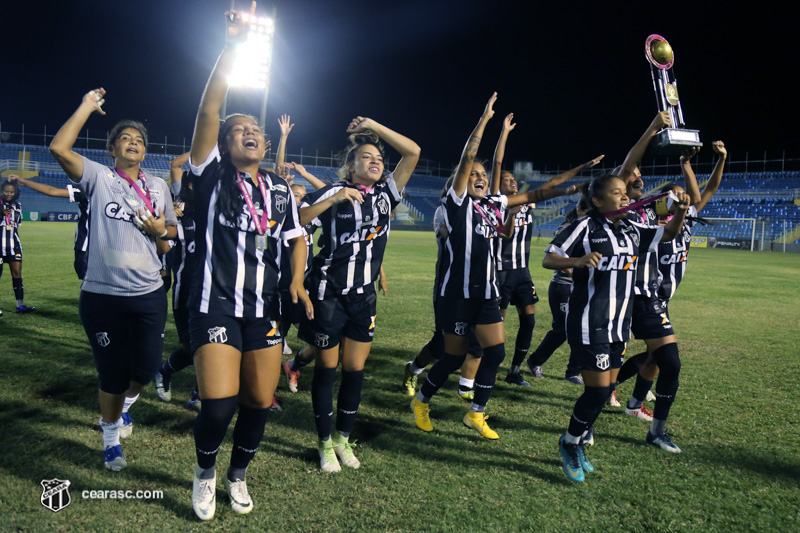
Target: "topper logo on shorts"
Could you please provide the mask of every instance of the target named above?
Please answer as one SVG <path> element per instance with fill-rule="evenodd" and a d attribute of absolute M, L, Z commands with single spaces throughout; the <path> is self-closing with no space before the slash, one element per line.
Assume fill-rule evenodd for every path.
<path fill-rule="evenodd" d="M 54 512 L 57 512 L 68 506 L 71 502 L 71 498 L 68 489 L 71 483 L 69 480 L 50 479 L 52 480 L 43 480 L 39 483 L 43 486 L 43 492 L 40 499 L 43 506 Z"/>
<path fill-rule="evenodd" d="M 107 347 L 110 343 L 110 339 L 107 332 L 98 332 L 96 333 L 95 334 L 96 340 L 99 346 L 103 347 Z"/>
<path fill-rule="evenodd" d="M 602 353 L 604 354 L 596 354 L 596 367 L 602 370 L 607 370 L 610 366 L 610 358 L 609 354 Z"/>
<path fill-rule="evenodd" d="M 329 337 L 327 334 L 317 333 L 315 335 L 315 343 L 318 347 L 323 348 L 327 347 L 329 343 Z"/>
<path fill-rule="evenodd" d="M 227 331 L 225 327 L 213 327 L 208 329 L 209 339 L 209 343 L 225 343 L 228 339 L 227 335 Z"/>
<path fill-rule="evenodd" d="M 454 331 L 456 335 L 465 335 L 467 331 L 468 324 L 464 322 L 456 322 L 454 326 Z"/>

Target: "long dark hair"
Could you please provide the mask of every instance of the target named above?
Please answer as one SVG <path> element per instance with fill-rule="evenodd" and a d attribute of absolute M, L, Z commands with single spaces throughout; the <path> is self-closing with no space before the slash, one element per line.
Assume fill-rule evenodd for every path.
<path fill-rule="evenodd" d="M 609 182 L 614 178 L 621 179 L 615 172 L 611 171 L 603 173 L 598 176 L 593 178 L 588 184 L 589 185 L 582 188 L 582 199 L 588 204 L 590 212 L 599 213 L 596 207 L 592 201 L 592 198 L 597 197 L 599 198 L 605 190 Z"/>
<path fill-rule="evenodd" d="M 220 126 L 217 143 L 221 153 L 218 173 L 216 177 L 220 184 L 219 193 L 216 204 L 216 209 L 227 221 L 236 222 L 242 211 L 241 191 L 236 183 L 236 176 L 237 170 L 232 162 L 227 146 L 227 137 L 234 126 L 234 119 L 240 117 L 247 117 L 259 122 L 252 115 L 237 113 L 227 116 Z M 266 175 L 267 171 L 259 167 L 259 173 Z"/>
<path fill-rule="evenodd" d="M 372 145 L 377 148 L 385 163 L 386 157 L 385 149 L 377 134 L 369 130 L 364 132 L 352 134 L 348 137 L 349 142 L 348 146 L 339 154 L 340 164 L 338 171 L 339 177 L 343 180 L 350 180 L 350 167 L 354 164 L 356 155 L 358 148 L 364 145 Z M 382 182 L 385 178 L 385 174 L 378 180 Z"/>

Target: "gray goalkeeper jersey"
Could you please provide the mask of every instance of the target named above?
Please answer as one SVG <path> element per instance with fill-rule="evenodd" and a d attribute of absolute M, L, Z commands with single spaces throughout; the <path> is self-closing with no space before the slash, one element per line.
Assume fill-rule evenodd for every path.
<path fill-rule="evenodd" d="M 155 238 L 138 229 L 131 219 L 138 209 L 144 209 L 144 203 L 127 181 L 110 168 L 83 157 L 83 173 L 78 188 L 88 197 L 90 207 L 88 269 L 82 285 L 82 290 L 95 293 L 124 296 L 136 296 L 149 293 L 161 287 L 163 283 L 160 274 L 161 262 L 157 254 Z M 162 179 L 145 172 L 145 181 L 139 177 L 136 181 L 143 192 L 149 192 L 154 211 L 163 213 L 167 225 L 177 225 L 169 188 Z"/>

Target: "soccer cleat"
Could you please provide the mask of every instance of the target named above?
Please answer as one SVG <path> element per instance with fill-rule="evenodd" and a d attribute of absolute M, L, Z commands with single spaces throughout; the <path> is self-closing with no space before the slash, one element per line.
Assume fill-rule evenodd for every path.
<path fill-rule="evenodd" d="M 155 374 L 155 386 L 157 394 L 160 399 L 165 402 L 169 402 L 171 399 L 171 395 L 170 384 L 171 378 L 164 376 L 160 371 Z"/>
<path fill-rule="evenodd" d="M 184 408 L 198 412 L 201 410 L 201 400 L 198 392 L 196 388 L 192 393 L 189 401 L 185 404 Z"/>
<path fill-rule="evenodd" d="M 465 390 L 458 389 L 457 394 L 458 398 L 464 401 L 468 401 L 471 402 L 474 398 L 474 391 L 473 389 Z"/>
<path fill-rule="evenodd" d="M 606 403 L 608 405 L 612 407 L 621 407 L 621 403 L 618 401 L 617 396 L 617 390 L 613 390 Z"/>
<path fill-rule="evenodd" d="M 673 443 L 667 433 L 665 431 L 659 435 L 652 435 L 649 430 L 646 437 L 646 443 L 659 447 L 663 450 L 672 453 L 682 453 L 682 450 L 678 446 Z"/>
<path fill-rule="evenodd" d="M 528 357 L 527 364 L 527 365 L 533 377 L 538 378 L 543 378 L 542 367 L 540 366 L 534 365 L 532 364 L 532 360 Z"/>
<path fill-rule="evenodd" d="M 482 412 L 468 411 L 463 420 L 464 425 L 479 432 L 484 438 L 492 440 L 499 440 L 499 435 L 489 427 L 486 421 L 486 415 Z"/>
<path fill-rule="evenodd" d="M 628 415 L 632 416 L 644 421 L 651 422 L 653 419 L 653 412 L 642 404 L 640 407 L 633 409 L 626 407 L 624 412 Z"/>
<path fill-rule="evenodd" d="M 201 480 L 195 475 L 193 479 L 192 506 L 195 513 L 200 519 L 206 521 L 212 519 L 215 513 L 216 503 L 216 477 L 205 480 Z"/>
<path fill-rule="evenodd" d="M 0 312 L 0 319 L 3 315 L 3 313 L 1 309 Z"/>
<path fill-rule="evenodd" d="M 565 376 L 565 380 L 576 385 L 584 385 L 584 381 L 580 375 L 573 375 L 571 376 Z"/>
<path fill-rule="evenodd" d="M 282 411 L 282 408 L 277 397 L 273 395 L 272 403 L 270 407 L 269 406 L 269 410 L 273 412 Z"/>
<path fill-rule="evenodd" d="M 353 450 L 356 446 L 356 442 L 350 443 L 349 438 L 342 436 L 337 430 L 332 437 L 333 445 L 335 453 L 341 461 L 341 463 L 350 468 L 357 469 L 360 467 L 360 461 L 354 455 Z"/>
<path fill-rule="evenodd" d="M 25 314 L 29 313 L 34 312 L 36 308 L 31 306 L 29 306 L 21 305 L 16 308 L 16 313 L 19 314 Z"/>
<path fill-rule="evenodd" d="M 282 368 L 287 379 L 288 387 L 290 392 L 294 393 L 298 392 L 298 384 L 299 372 L 291 370 L 291 361 L 286 361 L 282 364 Z"/>
<path fill-rule="evenodd" d="M 132 433 L 133 425 L 132 416 L 126 412 L 121 414 L 122 424 L 119 429 L 119 434 L 120 438 L 125 438 L 129 437 Z"/>
<path fill-rule="evenodd" d="M 335 453 L 333 440 L 329 438 L 327 441 L 318 441 L 318 450 L 320 458 L 320 465 L 322 472 L 341 472 L 341 466 L 340 466 Z"/>
<path fill-rule="evenodd" d="M 531 385 L 523 379 L 520 373 L 516 372 L 509 372 L 506 377 L 505 381 L 510 384 L 526 387 L 530 387 Z"/>
<path fill-rule="evenodd" d="M 589 427 L 587 434 L 582 438 L 582 444 L 585 446 L 593 446 L 594 444 L 593 427 Z"/>
<path fill-rule="evenodd" d="M 594 468 L 586 456 L 585 449 L 585 444 L 583 440 L 578 444 L 577 449 L 579 460 L 584 471 L 589 473 L 594 472 Z"/>
<path fill-rule="evenodd" d="M 417 375 L 416 375 L 410 371 L 410 362 L 405 365 L 404 377 L 401 388 L 408 396 L 414 396 L 416 393 L 417 379 Z"/>
<path fill-rule="evenodd" d="M 568 479 L 575 482 L 583 482 L 585 478 L 583 467 L 580 458 L 577 444 L 570 444 L 565 441 L 565 436 L 562 435 L 559 440 L 559 449 L 562 461 L 562 467 L 564 472 Z"/>
<path fill-rule="evenodd" d="M 418 428 L 424 431 L 429 432 L 433 431 L 433 427 L 430 418 L 430 409 L 428 404 L 420 402 L 418 399 L 414 398 L 412 401 L 410 406 L 415 418 L 415 422 Z"/>
<path fill-rule="evenodd" d="M 121 451 L 121 445 L 107 446 L 104 451 L 104 466 L 108 469 L 116 472 L 126 467 L 127 463 Z"/>
<path fill-rule="evenodd" d="M 648 390 L 645 400 L 646 401 L 654 402 L 656 400 L 656 396 L 654 395 L 652 391 Z"/>
<path fill-rule="evenodd" d="M 246 514 L 251 512 L 254 508 L 252 500 L 247 489 L 246 482 L 243 480 L 230 481 L 226 475 L 225 480 L 225 484 L 229 497 L 231 507 L 234 512 L 241 514 Z"/>
<path fill-rule="evenodd" d="M 292 350 L 288 343 L 284 341 L 283 346 L 283 355 L 290 355 L 292 354 Z"/>

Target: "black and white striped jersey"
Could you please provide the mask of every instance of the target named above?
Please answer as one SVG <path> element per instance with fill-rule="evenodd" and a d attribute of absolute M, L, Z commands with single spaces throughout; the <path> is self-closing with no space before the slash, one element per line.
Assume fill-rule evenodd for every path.
<path fill-rule="evenodd" d="M 664 231 L 664 227 L 643 225 L 623 219 L 617 228 L 607 219 L 596 212 L 576 220 L 557 235 L 546 249 L 546 253 L 553 253 L 563 257 L 579 258 L 592 252 L 599 252 L 602 256 L 596 268 L 573 268 L 573 288 L 570 296 L 567 315 L 567 333 L 570 344 L 585 344 L 626 342 L 630 336 L 631 305 L 634 294 L 634 285 L 640 252 L 655 251 Z"/>
<path fill-rule="evenodd" d="M 508 198 L 504 195 L 489 195 L 479 200 L 469 197 L 466 192 L 459 198 L 451 187 L 442 201 L 445 208 L 445 223 L 449 234 L 444 242 L 437 275 L 440 284 L 439 295 L 447 297 L 489 299 L 499 297 L 499 292 L 496 281 L 496 241 L 507 206 Z"/>
<path fill-rule="evenodd" d="M 656 296 L 659 284 L 658 254 L 657 249 L 651 250 L 643 251 L 639 261 L 635 286 L 635 294 L 638 296 L 643 296 L 648 298 Z M 645 206 L 639 210 L 629 212 L 629 219 L 643 225 L 657 225 L 658 219 L 654 205 L 650 204 Z"/>
<path fill-rule="evenodd" d="M 89 205 L 88 198 L 74 185 L 68 184 L 66 188 L 68 192 L 68 198 L 71 203 L 77 203 L 79 210 L 79 217 L 77 222 L 74 240 L 74 251 L 88 252 L 89 222 Z"/>
<path fill-rule="evenodd" d="M 562 270 L 555 270 L 553 276 L 550 283 L 555 283 L 565 285 L 572 285 L 573 283 L 572 276 L 566 272 Z M 554 233 L 554 239 L 563 231 L 572 224 L 569 222 L 564 222 L 558 227 Z"/>
<path fill-rule="evenodd" d="M 22 221 L 22 205 L 18 202 L 11 202 L 7 203 L 0 198 L 0 238 L 0 257 L 15 256 L 22 254 L 21 243 L 18 233 L 18 229 Z M 11 208 L 11 213 L 4 215 L 5 210 Z"/>
<path fill-rule="evenodd" d="M 236 221 L 229 221 L 216 207 L 221 188 L 221 180 L 236 180 L 235 170 L 225 171 L 216 146 L 200 166 L 190 162 L 192 173 L 196 176 L 194 184 L 194 204 L 196 269 L 192 276 L 189 306 L 203 313 L 240 317 L 261 318 L 267 316 L 270 298 L 277 297 L 283 241 L 303 236 L 296 205 L 286 180 L 270 172 L 262 173 L 266 191 L 266 199 L 258 187 L 254 186 L 250 176 L 243 173 L 243 183 L 254 204 L 256 213 L 259 218 L 266 212 L 269 222 L 266 231 L 266 249 L 260 249 L 257 244 L 259 234 L 246 202 L 241 194 L 241 210 Z"/>
<path fill-rule="evenodd" d="M 179 220 L 176 239 L 171 240 L 172 246 L 166 256 L 168 265 L 174 276 L 172 289 L 173 301 L 173 309 L 182 309 L 187 308 L 192 276 L 195 270 L 195 230 L 196 226 L 192 215 L 184 214 Z"/>
<path fill-rule="evenodd" d="M 528 204 L 524 204 L 518 212 L 508 217 L 506 224 L 513 224 L 514 228 L 512 235 L 508 240 L 500 236 L 497 241 L 497 270 L 501 271 L 524 268 L 528 268 L 533 224 L 533 211 L 532 206 Z"/>
<path fill-rule="evenodd" d="M 697 211 L 694 206 L 690 206 L 681 232 L 674 240 L 660 243 L 658 249 L 658 258 L 660 277 L 660 283 L 657 296 L 663 300 L 670 300 L 673 296 L 685 273 L 693 228 L 697 223 Z"/>
<path fill-rule="evenodd" d="M 318 241 L 320 250 L 314 259 L 306 283 L 308 289 L 318 300 L 337 295 L 371 293 L 375 291 L 374 282 L 378 276 L 389 234 L 391 213 L 402 200 L 393 177 L 390 173 L 385 179 L 375 184 L 371 191 L 365 194 L 363 203 L 354 205 L 349 201 L 336 204 L 318 216 L 322 231 Z M 311 192 L 303 198 L 301 207 L 307 207 L 333 196 L 344 187 L 352 187 L 349 183 L 341 182 Z"/>

